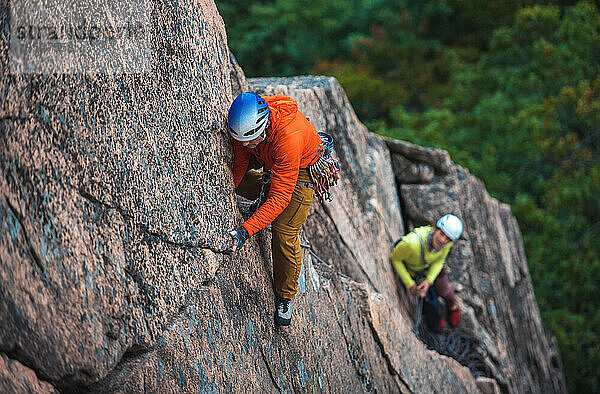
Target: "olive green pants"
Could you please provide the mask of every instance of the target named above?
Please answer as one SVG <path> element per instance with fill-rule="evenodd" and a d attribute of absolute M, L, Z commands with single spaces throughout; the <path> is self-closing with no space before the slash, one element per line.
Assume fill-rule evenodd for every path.
<path fill-rule="evenodd" d="M 306 220 L 313 197 L 313 188 L 296 184 L 290 203 L 272 223 L 272 246 L 274 290 L 281 298 L 292 299 L 298 290 L 298 281 L 301 269 L 302 261 L 301 249 L 298 235 L 302 226 Z M 259 198 L 262 172 L 253 170 L 248 170 L 237 189 L 236 193 L 251 200 Z M 307 169 L 301 169 L 297 180 L 305 182 L 311 182 L 310 176 Z"/>

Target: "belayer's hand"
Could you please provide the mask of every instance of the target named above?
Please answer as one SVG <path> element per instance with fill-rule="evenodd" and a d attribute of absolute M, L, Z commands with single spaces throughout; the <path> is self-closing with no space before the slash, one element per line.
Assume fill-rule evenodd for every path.
<path fill-rule="evenodd" d="M 244 227 L 240 227 L 236 229 L 229 232 L 230 236 L 231 235 L 233 239 L 233 244 L 230 248 L 229 251 L 233 253 L 242 248 L 243 244 L 249 237 L 249 235 L 247 231 Z"/>
<path fill-rule="evenodd" d="M 431 284 L 427 279 L 423 280 L 417 287 L 417 288 L 420 297 L 425 297 L 427 291 Z"/>
<path fill-rule="evenodd" d="M 408 289 L 410 294 L 414 297 L 417 297 L 418 293 L 418 289 L 416 284 L 414 284 Z"/>

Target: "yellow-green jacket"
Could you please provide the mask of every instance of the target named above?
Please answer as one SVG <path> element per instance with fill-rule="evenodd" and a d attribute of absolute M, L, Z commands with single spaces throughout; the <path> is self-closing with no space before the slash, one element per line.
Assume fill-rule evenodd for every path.
<path fill-rule="evenodd" d="M 419 272 L 424 272 L 426 279 L 433 283 L 442 269 L 445 261 L 453 242 L 449 242 L 440 250 L 431 252 L 428 250 L 427 243 L 428 236 L 434 229 L 430 226 L 417 227 L 410 233 L 404 236 L 394 249 L 391 255 L 391 260 L 395 270 L 407 288 L 412 287 L 415 283 L 412 276 Z M 424 265 L 421 260 L 421 243 L 419 237 L 423 242 L 424 257 L 425 263 Z"/>

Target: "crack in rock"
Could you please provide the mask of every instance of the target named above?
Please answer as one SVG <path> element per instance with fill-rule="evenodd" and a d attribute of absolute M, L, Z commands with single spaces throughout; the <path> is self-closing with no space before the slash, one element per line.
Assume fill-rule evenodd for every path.
<path fill-rule="evenodd" d="M 41 370 L 34 366 L 33 360 L 29 357 L 17 346 L 13 346 L 13 348 L 11 349 L 0 348 L 0 354 L 4 354 L 7 358 L 15 361 L 21 364 L 27 368 L 33 371 L 38 379 L 43 382 L 47 383 L 57 389 L 57 385 L 52 381 L 51 381 L 49 376 L 45 375 Z"/>
<path fill-rule="evenodd" d="M 151 306 L 156 308 L 157 304 L 154 300 L 156 291 L 148 284 L 144 281 L 143 276 L 140 271 L 130 266 L 126 266 L 124 269 L 125 273 L 135 282 L 144 299 L 145 309 L 148 314 L 152 312 L 150 308 Z"/>
<path fill-rule="evenodd" d="M 5 200 L 7 204 L 9 209 L 17 220 L 23 232 L 24 237 L 27 244 L 27 249 L 30 253 L 31 257 L 35 264 L 39 269 L 45 280 L 47 280 L 47 276 L 45 268 L 42 262 L 41 258 L 36 251 L 32 244 L 28 233 L 24 225 L 23 217 L 21 215 L 10 202 L 8 198 L 5 195 Z"/>
<path fill-rule="evenodd" d="M 267 368 L 268 373 L 273 384 L 277 391 L 281 393 L 281 389 L 275 379 L 274 376 L 273 372 L 267 359 L 262 348 L 263 347 L 259 347 L 262 358 Z"/>
<path fill-rule="evenodd" d="M 126 211 L 119 207 L 112 206 L 100 200 L 92 195 L 81 188 L 78 188 L 69 184 L 67 184 L 77 192 L 80 196 L 96 205 L 100 205 L 108 209 L 114 210 L 118 212 L 123 218 L 128 219 L 133 219 L 133 216 Z"/>
<path fill-rule="evenodd" d="M 58 183 L 71 189 L 83 198 L 95 205 L 101 206 L 105 209 L 113 210 L 119 213 L 125 221 L 132 222 L 133 225 L 149 235 L 152 238 L 168 244 L 175 247 L 187 249 L 196 249 L 209 250 L 217 254 L 225 254 L 230 255 L 231 253 L 228 248 L 224 249 L 218 248 L 210 241 L 206 240 L 201 240 L 195 243 L 180 243 L 169 240 L 167 236 L 163 234 L 148 231 L 147 226 L 139 224 L 131 213 L 118 206 L 113 206 L 101 200 L 85 190 L 81 187 L 76 186 L 67 181 L 58 181 L 39 170 L 34 170 L 46 179 L 50 179 Z M 45 273 L 45 271 L 40 258 L 31 247 L 30 252 L 34 260 L 41 270 Z M 7 203 L 19 221 L 22 227 L 22 219 L 17 210 L 13 207 L 5 196 Z M 26 239 L 30 246 L 29 238 L 26 234 Z"/>
<path fill-rule="evenodd" d="M 84 190 L 80 188 L 74 188 L 82 197 L 94 204 L 103 206 L 107 209 L 111 209 L 116 211 L 124 217 L 122 218 L 132 221 L 134 226 L 142 230 L 145 235 L 144 240 L 149 241 L 159 241 L 174 247 L 190 250 L 194 250 L 198 249 L 205 250 L 209 250 L 216 254 L 225 254 L 229 255 L 230 253 L 228 249 L 221 249 L 214 246 L 212 242 L 205 240 L 201 240 L 195 243 L 181 243 L 170 240 L 166 235 L 158 232 L 153 232 L 148 229 L 147 225 L 137 224 L 134 217 L 126 211 L 119 207 L 113 206 L 101 201 Z"/>
<path fill-rule="evenodd" d="M 97 393 L 114 392 L 117 388 L 112 386 L 118 383 L 116 377 L 122 371 L 130 367 L 134 368 L 136 364 L 145 359 L 147 359 L 149 354 L 155 351 L 156 345 L 133 344 L 125 350 L 117 363 L 112 369 L 108 371 L 107 375 L 103 378 L 86 386 L 79 387 L 73 392 Z M 144 379 L 144 374 L 141 374 L 142 379 Z"/>
<path fill-rule="evenodd" d="M 336 320 L 340 329 L 343 338 L 346 344 L 346 349 L 351 362 L 360 380 L 367 391 L 373 391 L 373 385 L 370 379 L 362 373 L 361 373 L 359 365 L 357 365 L 357 361 L 354 356 L 352 351 L 353 347 L 350 343 L 346 335 L 346 333 L 340 319 L 336 308 L 334 306 L 334 311 L 336 316 Z M 335 303 L 329 291 L 327 291 L 328 298 L 330 299 L 333 306 Z M 376 393 L 378 391 L 375 389 Z"/>
<path fill-rule="evenodd" d="M 8 115 L 10 116 L 4 116 L 0 118 L 0 121 L 6 121 L 21 122 L 25 122 L 37 119 L 34 117 L 24 117 L 12 116 Z"/>
<path fill-rule="evenodd" d="M 155 349 L 155 345 L 151 346 L 139 344 L 134 344 L 126 349 L 119 361 L 113 369 L 116 369 L 120 367 L 125 363 L 131 360 L 138 359 L 143 357 L 147 354 L 153 352 Z"/>
<path fill-rule="evenodd" d="M 166 244 L 171 246 L 188 250 L 192 251 L 197 250 L 209 250 L 216 254 L 222 254 L 229 255 L 231 254 L 228 249 L 221 249 L 216 247 L 209 241 L 201 241 L 194 243 L 181 243 L 170 240 L 167 236 L 161 233 L 151 231 L 145 226 L 138 225 L 142 230 L 144 232 L 145 236 L 143 240 L 153 242 L 159 241 Z"/>
<path fill-rule="evenodd" d="M 407 381 L 395 369 L 389 354 L 385 349 L 384 345 L 378 333 L 373 324 L 373 321 L 368 301 L 369 293 L 366 284 L 357 282 L 350 278 L 348 284 L 353 293 L 357 294 L 359 298 L 358 302 L 360 314 L 366 315 L 362 318 L 366 319 L 372 334 L 373 338 L 377 345 L 387 365 L 388 371 L 391 375 L 398 378 L 394 380 L 398 388 L 398 392 L 402 392 L 402 388 L 398 382 L 399 380 L 410 393 L 414 393 Z"/>
<path fill-rule="evenodd" d="M 408 383 L 395 369 L 392 364 L 392 362 L 389 354 L 386 352 L 382 341 L 370 318 L 369 317 L 368 322 L 369 326 L 373 335 L 373 337 L 378 346 L 380 351 L 386 362 L 390 374 L 397 377 L 410 393 L 415 393 L 411 388 Z M 398 386 L 399 390 L 400 388 L 396 380 L 394 380 Z"/>

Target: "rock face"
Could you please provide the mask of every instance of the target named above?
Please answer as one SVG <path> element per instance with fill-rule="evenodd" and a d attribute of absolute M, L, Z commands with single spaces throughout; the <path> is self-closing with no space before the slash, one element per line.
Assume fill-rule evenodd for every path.
<path fill-rule="evenodd" d="M 407 299 L 387 260 L 391 243 L 405 232 L 400 206 L 403 200 L 409 224 L 430 219 L 430 208 L 402 186 L 401 201 L 394 180 L 390 143 L 368 132 L 356 117 L 342 89 L 334 79 L 309 77 L 249 81 L 257 92 L 290 94 L 316 126 L 336 137 L 335 153 L 342 165 L 342 179 L 331 204 L 314 204 L 301 239 L 313 246 L 306 250 L 292 326 L 286 330 L 275 328 L 268 231 L 262 231 L 232 257 L 224 253 L 229 241 L 227 232 L 243 220 L 232 185 L 231 148 L 225 125 L 227 107 L 237 92 L 249 86 L 240 68 L 230 60 L 224 26 L 212 0 L 189 3 L 152 2 L 150 69 L 138 74 L 112 73 L 93 68 L 83 73 L 12 74 L 9 69 L 9 10 L 5 3 L 0 9 L 0 128 L 0 392 L 255 392 L 292 391 L 361 392 L 476 392 L 478 384 L 466 367 L 429 349 L 413 335 Z M 544 336 L 521 249 L 510 249 L 511 242 L 520 247 L 519 231 L 507 208 L 487 233 L 473 226 L 457 252 L 465 258 L 452 260 L 454 280 L 463 282 L 473 295 L 464 306 L 473 305 L 472 332 L 482 331 L 496 347 L 490 354 L 502 390 L 562 391 L 562 375 L 547 376 L 552 348 Z M 424 156 L 403 154 L 404 165 L 422 168 L 411 175 L 424 188 L 453 179 L 452 171 L 458 171 L 449 159 L 441 164 L 425 151 Z M 468 210 L 468 200 L 448 199 L 449 209 L 458 200 L 463 214 L 485 216 L 479 204 Z M 529 342 L 529 351 L 519 348 L 521 327 L 542 336 Z M 490 198 L 474 179 L 470 187 L 481 201 Z M 521 303 L 524 308 L 510 312 L 501 302 Z M 483 242 L 486 235 L 502 248 L 494 248 Z M 494 260 L 471 263 L 473 256 Z M 440 165 L 451 175 L 439 178 Z M 458 183 L 437 185 L 450 190 Z M 478 300 L 493 300 L 494 308 Z"/>
<path fill-rule="evenodd" d="M 133 74 L 106 73 L 92 68 L 86 74 L 10 74 L 8 28 L 0 36 L 1 77 L 0 210 L 0 316 L 3 326 L 0 335 L 0 352 L 34 370 L 40 379 L 47 380 L 61 390 L 84 388 L 106 376 L 108 372 L 153 349 L 198 292 L 205 292 L 223 262 L 224 232 L 236 222 L 236 212 L 231 177 L 227 164 L 231 159 L 229 140 L 224 128 L 225 113 L 232 98 L 229 74 L 230 64 L 224 25 L 212 1 L 174 5 L 158 1 L 153 4 L 157 17 L 151 22 L 152 68 L 147 73 Z M 5 2 L 2 6 L 2 26 L 8 26 L 10 13 Z"/>
<path fill-rule="evenodd" d="M 395 173 L 404 210 L 404 216 L 410 227 L 432 223 L 444 213 L 454 213 L 464 219 L 465 229 L 462 237 L 452 249 L 447 261 L 451 270 L 449 274 L 451 282 L 459 284 L 462 290 L 459 295 L 463 314 L 460 328 L 481 341 L 485 350 L 485 360 L 492 377 L 496 380 L 503 392 L 565 392 L 565 388 L 559 356 L 555 345 L 543 329 L 537 304 L 534 295 L 518 225 L 508 206 L 499 202 L 488 195 L 483 184 L 464 169 L 453 164 L 445 151 L 419 147 L 402 141 L 386 140 L 393 159 Z M 435 176 L 420 177 L 406 176 L 407 168 L 430 168 Z"/>
<path fill-rule="evenodd" d="M 0 353 L 0 386 L 3 390 L 3 392 L 10 393 L 34 392 L 37 393 L 57 393 L 58 391 L 50 384 L 46 382 L 40 381 L 32 370 L 24 366 L 17 361 L 11 359 Z"/>

